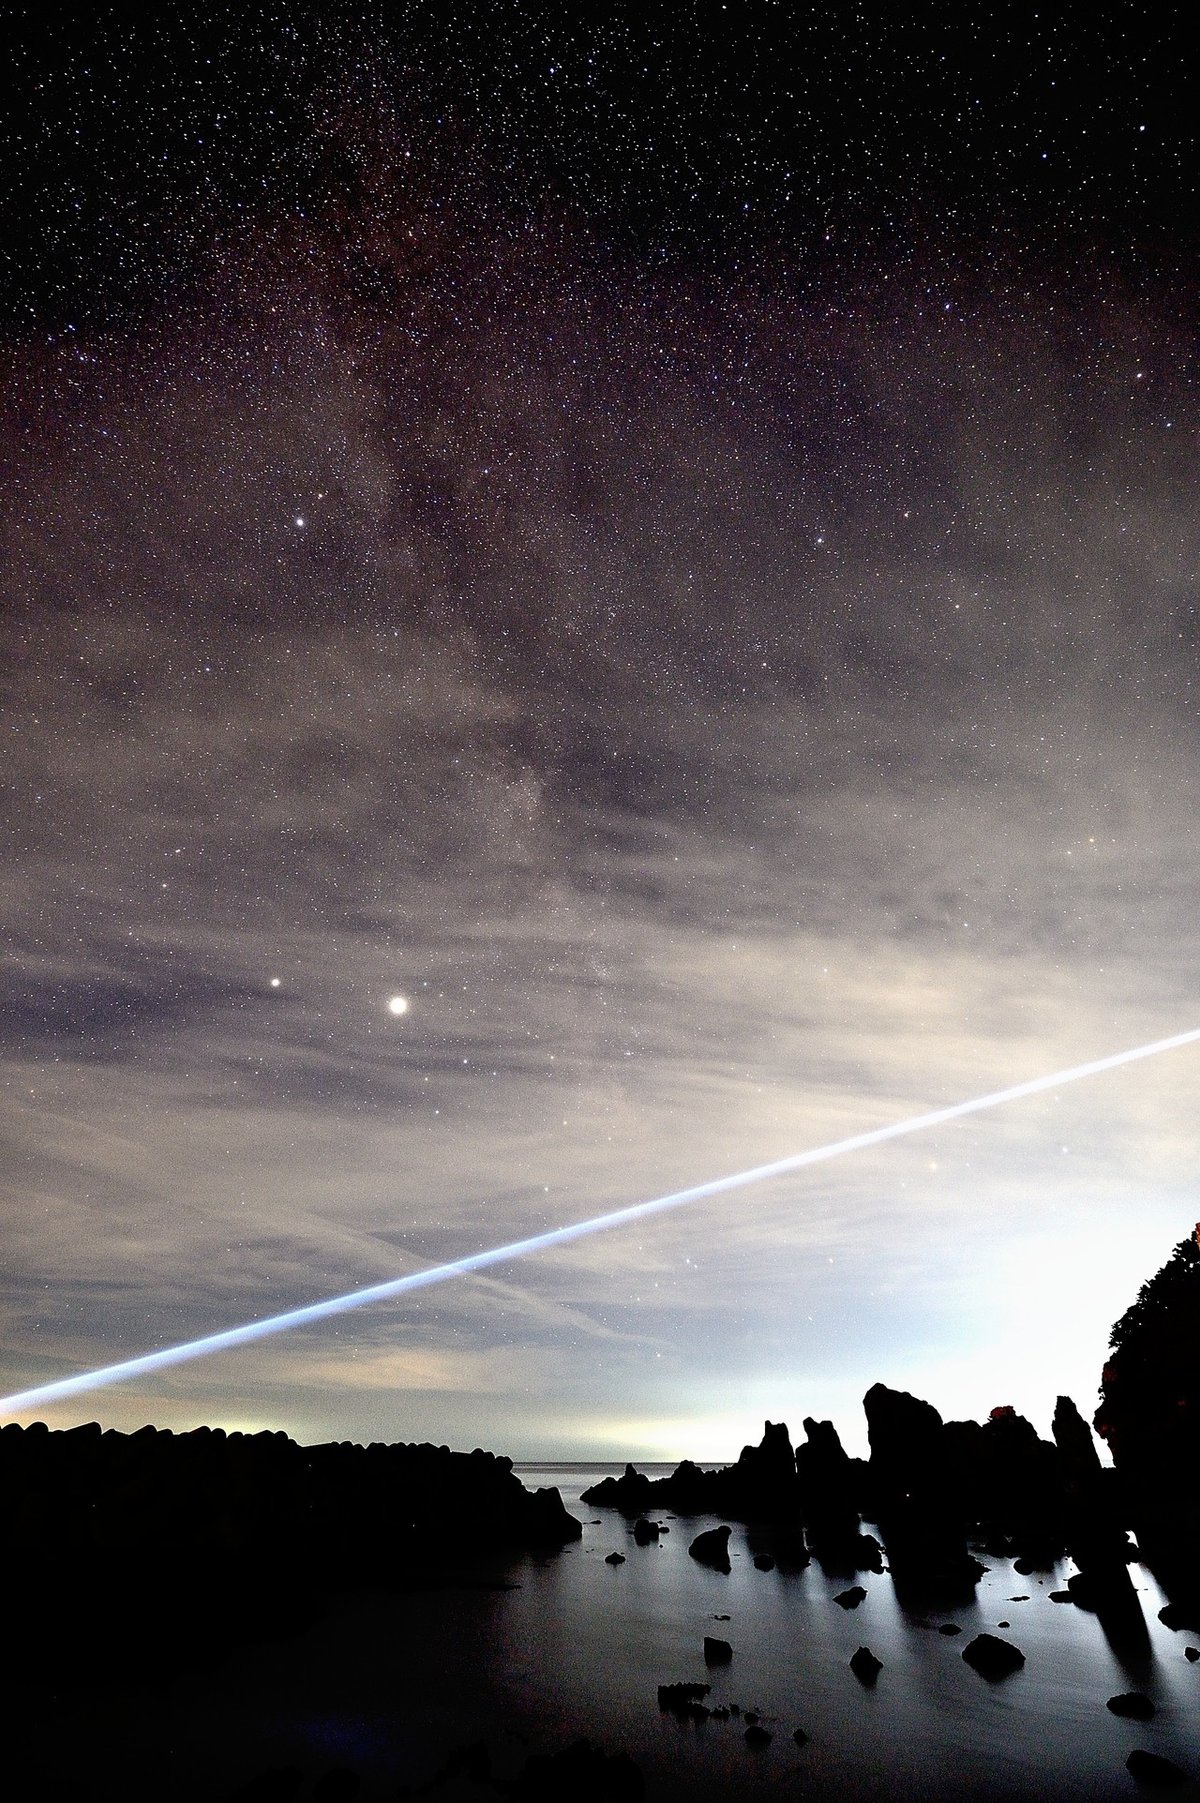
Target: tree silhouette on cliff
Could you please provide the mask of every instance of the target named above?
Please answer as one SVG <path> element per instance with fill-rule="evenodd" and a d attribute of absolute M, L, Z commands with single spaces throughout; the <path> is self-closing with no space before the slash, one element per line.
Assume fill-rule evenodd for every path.
<path fill-rule="evenodd" d="M 1194 1500 L 1200 1471 L 1200 1225 L 1195 1234 L 1177 1245 L 1163 1267 L 1142 1285 L 1134 1302 L 1114 1325 L 1110 1340 L 1111 1356 L 1105 1365 L 1095 1426 L 1110 1447 L 1117 1470 L 1138 1496 L 1168 1504 Z"/>

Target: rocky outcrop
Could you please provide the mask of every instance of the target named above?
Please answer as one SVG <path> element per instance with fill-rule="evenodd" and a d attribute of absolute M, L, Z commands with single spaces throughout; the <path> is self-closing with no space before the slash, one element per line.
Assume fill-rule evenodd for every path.
<path fill-rule="evenodd" d="M 961 1489 L 956 1482 L 949 1443 L 940 1414 L 930 1403 L 876 1383 L 864 1397 L 871 1454 L 869 1469 L 872 1507 L 883 1532 L 888 1561 L 898 1592 L 914 1601 L 935 1597 L 947 1601 L 969 1598 L 985 1567 L 967 1551 Z"/>
<path fill-rule="evenodd" d="M 796 1451 L 797 1478 L 809 1549 L 829 1575 L 850 1576 L 865 1570 L 882 1571 L 882 1551 L 876 1538 L 861 1533 L 859 1507 L 866 1494 L 866 1467 L 862 1461 L 849 1459 L 832 1422 L 804 1418 L 805 1441 Z"/>
<path fill-rule="evenodd" d="M 178 1656 L 199 1658 L 247 1633 L 297 1631 L 319 1616 L 333 1590 L 368 1576 L 373 1583 L 402 1587 L 437 1582 L 437 1565 L 491 1551 L 563 1545 L 583 1532 L 554 1489 L 530 1493 L 514 1475 L 511 1460 L 479 1450 L 465 1454 L 430 1445 L 299 1445 L 282 1433 L 243 1434 L 205 1428 L 186 1433 L 148 1428 L 127 1435 L 92 1425 L 60 1433 L 11 1425 L 0 1430 L 0 1522 L 7 1544 L 23 1546 L 25 1559 L 6 1581 L 6 1615 L 28 1649 L 51 1656 L 60 1678 L 87 1674 L 100 1650 L 111 1664 L 153 1640 Z"/>
<path fill-rule="evenodd" d="M 585 1504 L 617 1507 L 627 1514 L 643 1516 L 652 1508 L 669 1509 L 679 1514 L 718 1514 L 742 1521 L 799 1522 L 799 1492 L 793 1450 L 786 1425 L 767 1422 L 759 1445 L 746 1445 L 733 1466 L 707 1471 L 685 1459 L 670 1476 L 653 1481 L 629 1464 L 621 1478 L 606 1478 L 581 1494 Z"/>
<path fill-rule="evenodd" d="M 637 1472 L 632 1463 L 627 1463 L 621 1478 L 607 1477 L 581 1493 L 581 1501 L 591 1505 L 614 1507 L 629 1515 L 640 1516 L 650 1506 L 653 1493 L 652 1481 L 644 1474 Z"/>

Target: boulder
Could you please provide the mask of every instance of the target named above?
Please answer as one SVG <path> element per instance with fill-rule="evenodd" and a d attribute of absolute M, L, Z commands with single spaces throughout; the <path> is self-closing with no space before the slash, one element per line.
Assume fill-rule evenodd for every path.
<path fill-rule="evenodd" d="M 636 1545 L 646 1545 L 655 1542 L 659 1539 L 660 1527 L 657 1522 L 644 1518 L 640 1518 L 636 1521 L 633 1531 L 633 1535 Z"/>
<path fill-rule="evenodd" d="M 1143 1721 L 1152 1719 L 1156 1712 L 1155 1706 L 1150 1698 L 1139 1692 L 1130 1692 L 1116 1695 L 1108 1699 L 1106 1706 L 1113 1714 L 1123 1717 Z"/>
<path fill-rule="evenodd" d="M 1200 1632 L 1200 1606 L 1173 1601 L 1163 1606 L 1158 1613 L 1158 1618 L 1168 1629 Z"/>
<path fill-rule="evenodd" d="M 866 1597 L 867 1593 L 861 1585 L 855 1585 L 833 1596 L 833 1601 L 846 1610 L 856 1609 Z"/>
<path fill-rule="evenodd" d="M 1188 1774 L 1168 1758 L 1143 1749 L 1134 1749 L 1127 1757 L 1126 1766 L 1130 1773 L 1137 1781 L 1156 1788 L 1175 1788 L 1187 1782 Z"/>
<path fill-rule="evenodd" d="M 882 1662 L 865 1646 L 860 1646 L 849 1661 L 850 1668 L 861 1683 L 867 1686 L 873 1685 L 883 1667 Z"/>
<path fill-rule="evenodd" d="M 1015 1646 L 1001 1638 L 987 1633 L 980 1633 L 963 1650 L 962 1659 L 984 1677 L 993 1680 L 1004 1678 L 1022 1667 L 1025 1662 L 1024 1655 Z"/>
<path fill-rule="evenodd" d="M 713 1569 L 729 1574 L 731 1570 L 728 1548 L 731 1530 L 728 1524 L 703 1532 L 694 1539 L 688 1548 L 690 1556 L 698 1562 Z"/>
<path fill-rule="evenodd" d="M 730 1643 L 717 1637 L 705 1636 L 703 1640 L 703 1655 L 707 1665 L 726 1664 L 732 1661 L 733 1655 L 733 1649 Z"/>

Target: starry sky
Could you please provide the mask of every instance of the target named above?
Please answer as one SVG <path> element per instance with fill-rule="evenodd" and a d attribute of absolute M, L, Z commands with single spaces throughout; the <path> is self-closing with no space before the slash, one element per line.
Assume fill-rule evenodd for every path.
<path fill-rule="evenodd" d="M 445 4 L 7 11 L 0 295 L 4 676 L 0 1382 L 6 1393 L 578 1219 L 1200 1024 L 1200 468 L 1197 464 L 1196 88 L 1178 7 L 848 6 Z M 729 1458 L 770 1419 L 833 1416 L 861 1451 L 861 1393 L 879 1378 L 964 1417 L 1010 1402 L 1045 1429 L 1059 1389 L 1092 1408 L 1110 1324 L 1197 1217 L 1199 1054 L 1188 1050 L 431 1291 L 35 1412 L 53 1425 L 282 1427 L 302 1439 L 424 1439 L 530 1457 Z"/>

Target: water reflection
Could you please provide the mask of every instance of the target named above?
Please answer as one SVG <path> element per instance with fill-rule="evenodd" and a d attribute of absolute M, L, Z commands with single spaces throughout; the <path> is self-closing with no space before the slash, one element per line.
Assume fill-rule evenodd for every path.
<path fill-rule="evenodd" d="M 579 1507 L 578 1492 L 596 1477 L 521 1470 L 524 1482 L 555 1481 L 586 1526 L 583 1541 L 545 1564 L 524 1566 L 524 1585 L 502 1614 L 498 1682 L 506 1665 L 524 1674 L 520 1694 L 527 1704 L 540 1696 L 552 1715 L 608 1745 L 622 1745 L 644 1764 L 655 1795 L 732 1795 L 751 1778 L 791 1782 L 828 1797 L 939 1796 L 1105 1798 L 1131 1794 L 1124 1758 L 1135 1745 L 1165 1754 L 1190 1770 L 1200 1770 L 1199 1673 L 1183 1656 L 1188 1637 L 1165 1630 L 1156 1618 L 1163 1596 L 1148 1569 L 1133 1566 L 1133 1607 L 1084 1611 L 1073 1602 L 1051 1602 L 1075 1572 L 1070 1561 L 1022 1577 L 1007 1558 L 992 1557 L 973 1597 L 940 1609 L 895 1588 L 888 1573 L 858 1572 L 866 1595 L 855 1609 L 833 1602 L 846 1585 L 845 1559 L 795 1572 L 778 1559 L 770 1571 L 755 1568 L 754 1554 L 773 1550 L 770 1536 L 734 1526 L 727 1578 L 687 1557 L 687 1542 L 712 1520 L 661 1517 L 672 1532 L 657 1543 L 636 1547 L 629 1522 L 615 1512 Z M 757 1710 L 775 1735 L 751 1769 L 737 1719 L 695 1725 L 657 1717 L 657 1684 L 681 1679 L 710 1682 L 709 1703 Z M 1012 1676 L 990 1684 L 962 1661 L 962 1648 L 980 1632 L 997 1634 L 1021 1648 L 1027 1663 Z M 1158 1712 L 1149 1724 L 1117 1719 L 1106 1708 L 1107 1697 L 1134 1687 L 1152 1697 Z M 850 1657 L 864 1644 L 884 1663 L 877 1685 L 866 1691 L 849 1672 Z M 735 1649 L 730 1667 L 706 1669 L 701 1651 L 704 1632 L 719 1632 Z M 603 1558 L 618 1549 L 627 1563 L 609 1568 Z M 811 1737 L 801 1750 L 791 1740 L 797 1726 Z"/>

